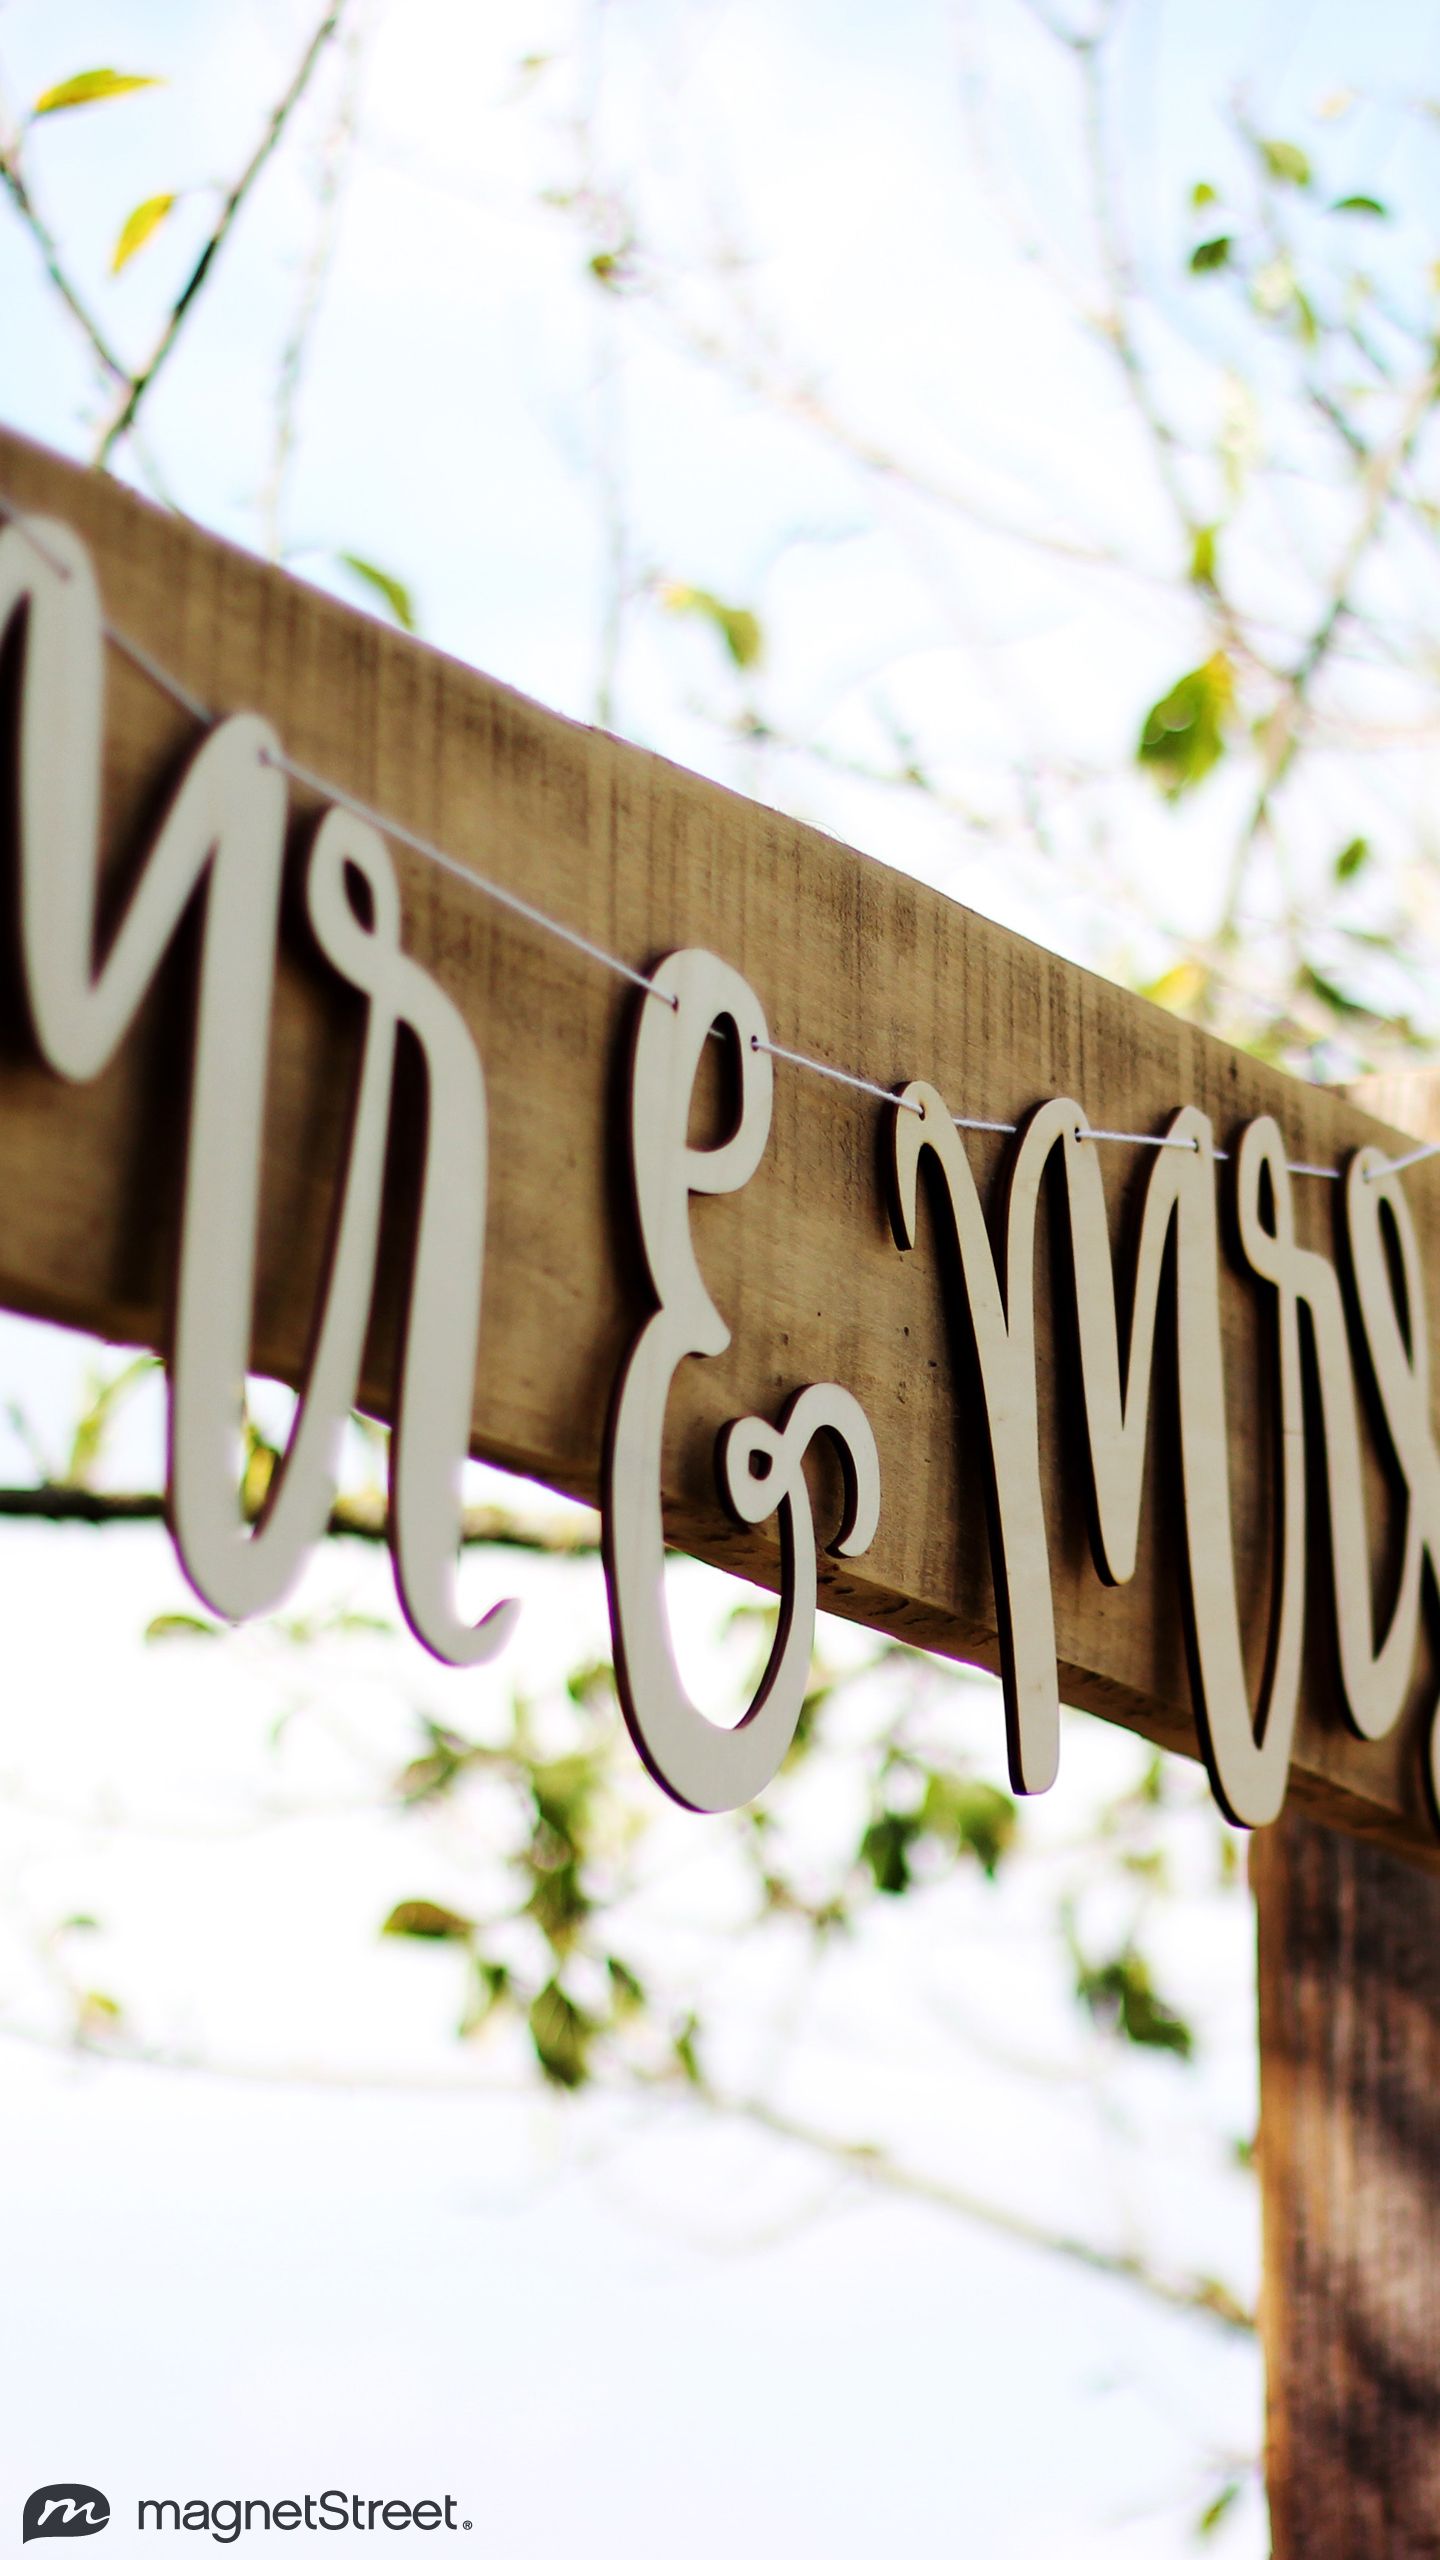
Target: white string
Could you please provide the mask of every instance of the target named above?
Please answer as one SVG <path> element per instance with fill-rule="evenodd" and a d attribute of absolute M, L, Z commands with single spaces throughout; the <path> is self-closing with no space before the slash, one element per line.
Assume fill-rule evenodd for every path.
<path fill-rule="evenodd" d="M 1393 1159 L 1380 1167 L 1366 1169 L 1362 1178 L 1368 1182 L 1383 1178 L 1387 1175 L 1399 1173 L 1414 1165 L 1440 1154 L 1440 1142 L 1432 1142 L 1417 1148 L 1397 1159 Z"/>
<path fill-rule="evenodd" d="M 215 726 L 216 716 L 203 702 L 163 668 L 144 648 L 107 621 L 102 621 L 101 627 L 105 637 L 138 671 L 189 715 L 199 725 L 207 728 Z"/>
<path fill-rule="evenodd" d="M 1200 1152 L 1198 1139 L 1168 1134 L 1153 1134 L 1087 1127 L 1074 1131 L 1076 1142 L 1109 1142 L 1157 1148 L 1178 1148 Z M 1016 1134 L 1016 1124 L 952 1115 L 957 1128 L 1000 1134 Z M 1336 1180 L 1340 1177 L 1337 1169 L 1290 1161 L 1286 1168 L 1289 1174 Z M 1421 1155 L 1440 1152 L 1438 1145 L 1401 1160 L 1402 1165 L 1418 1160 Z M 1229 1150 L 1211 1149 L 1212 1161 L 1229 1162 Z M 1388 1170 L 1399 1170 L 1393 1164 Z"/>
<path fill-rule="evenodd" d="M 1089 1141 L 1127 1143 L 1158 1148 L 1179 1148 L 1198 1153 L 1201 1147 L 1197 1138 L 1190 1137 L 1133 1133 L 1087 1127 L 1074 1132 L 1077 1142 Z"/>
<path fill-rule="evenodd" d="M 678 1011 L 680 1001 L 637 968 L 501 884 L 466 866 L 439 846 L 287 756 L 262 750 L 262 760 L 329 802 L 342 807 L 446 873 L 464 887 L 487 898 Z M 141 645 L 107 619 L 101 619 L 103 638 L 200 727 L 214 727 L 217 715 Z M 923 1118 L 922 1106 L 872 1080 L 752 1035 L 751 1048 Z M 0 521 L 9 522 L 55 575 L 68 583 L 71 567 L 51 552 L 20 507 L 0 495 Z M 1074 1133 L 1078 1141 L 1200 1150 L 1197 1139 L 1087 1127 Z M 1365 1172 L 1366 1182 L 1397 1174 L 1440 1154 L 1439 1140 Z M 956 1128 L 987 1134 L 1015 1135 L 1018 1124 L 952 1114 Z M 1292 1162 L 1286 1169 L 1294 1176 L 1340 1180 L 1339 1168 Z M 1228 1151 L 1215 1149 L 1214 1161 L 1229 1161 Z"/>
<path fill-rule="evenodd" d="M 465 866 L 437 846 L 284 755 L 273 757 L 262 749 L 262 760 L 282 770 L 292 779 L 361 818 L 431 862 L 465 886 L 488 897 L 678 1010 L 678 1001 L 641 972 L 508 889 Z M 214 727 L 216 715 L 136 642 L 102 618 L 103 636 L 140 671 L 202 727 Z M 0 499 L 0 511 L 53 571 L 68 581 L 70 567 L 53 555 L 20 511 L 9 500 Z"/>
<path fill-rule="evenodd" d="M 69 583 L 72 574 L 69 564 L 58 558 L 49 550 L 28 519 L 13 502 L 0 498 L 0 517 L 11 523 L 36 554 L 63 583 Z"/>
<path fill-rule="evenodd" d="M 923 1107 L 905 1096 L 865 1078 L 760 1038 L 752 1033 L 750 1043 L 752 1051 L 765 1053 L 853 1089 L 861 1091 L 901 1109 L 923 1117 Z"/>
<path fill-rule="evenodd" d="M 292 779 L 338 805 L 431 862 L 462 885 L 490 899 L 622 977 L 678 1011 L 680 1001 L 632 965 L 587 938 L 576 929 L 543 912 L 515 892 L 464 865 L 436 845 L 284 755 L 276 757 L 263 750 L 261 760 L 282 770 Z"/>
<path fill-rule="evenodd" d="M 100 625 L 104 638 L 144 676 L 201 726 L 210 727 L 215 724 L 215 714 L 134 640 L 103 616 Z M 30 547 L 61 581 L 68 584 L 72 573 L 69 564 L 55 555 L 36 532 L 28 519 L 9 501 L 0 497 L 0 519 L 11 523 Z"/>

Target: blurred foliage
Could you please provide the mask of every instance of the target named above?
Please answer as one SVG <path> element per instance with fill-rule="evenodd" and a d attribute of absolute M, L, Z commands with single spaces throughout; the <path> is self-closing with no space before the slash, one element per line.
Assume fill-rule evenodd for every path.
<path fill-rule="evenodd" d="M 1149 1964 L 1133 1945 L 1126 1945 L 1101 1964 L 1091 1964 L 1075 1949 L 1076 1993 L 1096 2022 L 1134 2044 L 1170 2054 L 1183 2062 L 1193 2058 L 1195 2034 L 1185 2020 L 1156 1990 Z"/>
<path fill-rule="evenodd" d="M 1137 752 L 1140 763 L 1153 773 L 1171 799 L 1204 780 L 1225 754 L 1226 732 L 1234 717 L 1236 704 L 1234 670 L 1224 653 L 1217 653 L 1199 667 L 1181 677 L 1146 715 Z M 1197 537 L 1192 572 L 1198 582 L 1213 582 L 1215 558 L 1213 529 L 1207 528 Z"/>
<path fill-rule="evenodd" d="M 568 2092 L 611 2074 L 704 2085 L 704 2018 L 692 2005 L 673 2014 L 626 1942 L 625 1912 L 651 1827 L 643 1810 L 620 1812 L 616 1754 L 629 1748 L 615 1728 L 608 1670 L 587 1665 L 565 1682 L 568 1739 L 555 1749 L 555 1710 L 513 1697 L 508 1737 L 481 1742 L 427 1716 L 420 1723 L 421 1750 L 395 1774 L 398 1803 L 420 1815 L 478 1789 L 510 1807 L 505 1889 L 482 1916 L 417 1896 L 398 1902 L 383 1924 L 384 1935 L 446 1948 L 458 1956 L 457 2027 L 467 2038 L 507 2016 L 524 2020 L 540 2074 Z M 880 1645 L 849 1669 L 818 1661 L 796 1744 L 765 1800 L 728 1819 L 751 1880 L 751 1930 L 803 1931 L 817 1951 L 853 1937 L 873 1903 L 908 1897 L 935 1900 L 967 1869 L 997 1888 L 1024 1847 L 1023 1813 L 1012 1797 L 975 1772 L 965 1752 L 935 1738 L 935 1716 L 965 1675 Z M 1195 2030 L 1158 1986 L 1139 1939 L 1150 1913 L 1173 1891 L 1163 1844 L 1172 1790 L 1159 1754 L 1151 1754 L 1142 1777 L 1104 1809 L 1095 1834 L 1131 1885 L 1128 1914 L 1104 1956 L 1082 1954 L 1076 1914 L 1105 1869 L 1056 1876 L 1056 1932 L 1082 2012 L 1105 2040 L 1184 2061 L 1195 2053 Z M 859 1748 L 865 1815 L 821 1864 L 812 1845 L 802 1856 L 790 1842 L 789 1804 L 835 1757 L 826 1726 L 848 1697 L 890 1692 L 892 1707 Z M 732 1627 L 755 1638 L 754 1682 L 771 1642 L 773 1611 L 756 1606 L 736 1612 Z M 1227 1867 L 1220 1881 L 1238 1887 L 1239 1868 Z"/>
<path fill-rule="evenodd" d="M 409 588 L 395 575 L 360 555 L 347 551 L 337 555 L 339 562 L 374 598 L 378 598 L 394 621 L 406 632 L 414 634 L 418 627 L 414 602 Z"/>
<path fill-rule="evenodd" d="M 161 192 L 145 199 L 132 210 L 119 231 L 109 267 L 112 276 L 117 276 L 155 235 L 172 211 L 179 198 L 174 192 Z"/>
<path fill-rule="evenodd" d="M 35 120 L 84 106 L 106 102 L 163 84 L 156 76 L 120 72 L 110 68 L 97 68 L 78 73 L 47 89 L 35 100 L 31 109 L 31 119 Z"/>
<path fill-rule="evenodd" d="M 732 664 L 743 671 L 759 664 L 763 649 L 763 636 L 760 621 L 751 609 L 727 603 L 706 589 L 665 580 L 658 588 L 659 600 L 670 613 L 696 616 L 709 624 L 717 634 Z"/>

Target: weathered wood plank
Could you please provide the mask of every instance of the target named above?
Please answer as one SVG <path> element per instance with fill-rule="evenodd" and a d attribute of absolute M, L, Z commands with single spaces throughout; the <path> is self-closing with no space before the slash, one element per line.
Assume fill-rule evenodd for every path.
<path fill-rule="evenodd" d="M 773 1038 L 889 1084 L 927 1076 L 956 1110 L 1011 1121 L 1046 1094 L 1072 1092 L 1100 1125 L 1155 1128 L 1180 1101 L 1202 1106 L 1222 1139 L 1257 1112 L 1276 1112 L 1293 1156 L 1326 1163 L 1385 1131 L 1339 1097 L 1292 1082 L 878 864 L 631 747 L 573 725 L 10 436 L 0 436 L 0 490 L 68 519 L 93 547 L 110 613 L 207 702 L 272 717 L 292 754 L 644 968 L 672 947 L 704 943 L 743 970 L 762 998 Z M 666 1458 L 668 1528 L 677 1544 L 761 1579 L 774 1578 L 774 1544 L 727 1521 L 714 1495 L 713 1436 L 735 1413 L 773 1413 L 797 1384 L 834 1377 L 860 1397 L 879 1439 L 885 1501 L 877 1541 L 857 1566 L 826 1570 L 829 1606 L 958 1657 L 994 1663 L 996 1637 L 973 1402 L 954 1372 L 934 1253 L 896 1254 L 876 1173 L 879 1105 L 781 1066 L 767 1158 L 742 1195 L 693 1204 L 706 1280 L 734 1330 L 732 1350 L 680 1373 Z M 409 944 L 468 1015 L 486 1065 L 493 1141 L 485 1329 L 475 1408 L 476 1451 L 589 1499 L 597 1492 L 605 1410 L 617 1363 L 646 1307 L 626 1205 L 616 1071 L 634 992 L 398 848 Z M 64 1088 L 27 1060 L 17 1027 L 0 1058 L 0 1302 L 123 1339 L 164 1344 L 180 1119 L 177 1070 L 185 1016 L 179 967 L 112 1071 L 83 1092 Z M 256 1367 L 293 1381 L 301 1373 L 342 1131 L 354 1022 L 296 945 L 282 968 L 273 1057 Z M 1186 1752 L 1195 1750 L 1173 1518 L 1173 1418 L 1160 1397 L 1138 1577 L 1117 1591 L 1094 1578 L 1081 1503 L 1058 1492 L 1050 1518 L 1063 1694 Z M 1326 1662 L 1321 1598 L 1295 1792 L 1325 1818 L 1434 1855 L 1419 1777 L 1416 1721 L 1436 1676 L 1426 1662 L 1402 1726 L 1379 1745 L 1344 1730 Z M 1254 1461 L 1254 1417 L 1267 1410 L 1266 1309 L 1238 1272 L 1222 1283 L 1232 1420 L 1250 1431 L 1250 1455 L 1232 1471 L 1256 1687 L 1267 1639 L 1272 1472 Z M 184 718 L 125 664 L 112 661 L 105 804 L 118 877 L 139 821 L 192 740 Z M 1078 1474 L 1041 1245 L 1039 1346 L 1046 1483 L 1064 1489 Z M 367 1364 L 367 1396 L 386 1410 L 398 1244 Z M 1440 1237 L 1440 1171 L 1425 1165 L 1408 1178 L 1427 1264 Z M 1118 1237 L 1148 1166 L 1112 1149 L 1105 1165 Z M 1304 1239 L 1329 1249 L 1337 1185 L 1302 1186 Z M 976 1167 L 994 1168 L 1002 1141 L 975 1139 Z M 1388 1499 L 1377 1460 L 1369 1489 L 1382 1524 Z"/>
<path fill-rule="evenodd" d="M 1250 1845 L 1260 1933 L 1261 2162 L 1264 2220 L 1262 2328 L 1267 2368 L 1267 2472 L 1275 2560 L 1433 2560 L 1440 2547 L 1440 1877 L 1418 1873 L 1381 1849 L 1289 1813 Z"/>
<path fill-rule="evenodd" d="M 1336 1834 L 1293 1812 L 1250 1845 L 1258 1930 L 1263 2246 L 1262 2320 L 1267 2382 L 1267 2476 L 1275 2560 L 1433 2560 L 1440 2547 L 1440 1877 L 1420 1873 L 1371 1843 Z M 1440 1075 L 1424 1071 L 1365 1079 L 1355 1096 L 1420 1143 L 1440 1136 Z"/>

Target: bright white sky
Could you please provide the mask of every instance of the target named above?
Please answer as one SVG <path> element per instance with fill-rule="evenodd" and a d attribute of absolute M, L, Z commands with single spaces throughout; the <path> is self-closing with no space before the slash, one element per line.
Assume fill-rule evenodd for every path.
<path fill-rule="evenodd" d="M 919 2207 L 859 2201 L 761 2139 L 458 2092 L 453 1980 L 431 1952 L 375 1943 L 378 1920 L 402 1893 L 464 1899 L 467 1841 L 375 1809 L 373 1778 L 438 1673 L 385 1654 L 323 1699 L 278 1758 L 266 1734 L 307 1667 L 260 1631 L 228 1651 L 139 1645 L 145 1619 L 184 1601 L 158 1537 L 7 1532 L 8 1693 L 0 1717 L 4 2017 L 25 2036 L 54 2031 L 47 1934 L 68 1911 L 104 1916 L 92 1967 L 164 2050 L 204 2054 L 238 2079 L 67 2060 L 5 2039 L 1 2505 L 51 2477 L 137 2494 L 459 2493 L 491 2560 L 623 2555 L 951 2549 L 984 2560 L 1178 2560 L 1201 2495 L 1198 2454 L 1256 2440 L 1255 2357 Z M 571 9 L 392 0 L 377 36 L 285 521 L 300 570 L 353 548 L 413 583 L 427 637 L 572 714 L 591 715 L 603 618 L 596 448 L 626 489 L 638 567 L 758 606 L 771 636 L 777 723 L 864 752 L 881 688 L 949 739 L 969 790 L 1020 740 L 1123 768 L 1144 706 L 1190 651 L 1189 611 L 1140 581 L 1061 579 L 858 479 L 585 281 L 580 234 L 537 197 L 576 180 Z M 1112 379 L 1073 336 L 997 221 L 956 106 L 960 60 L 989 61 L 994 161 L 1055 174 L 1037 198 L 1063 253 L 1069 124 L 1035 42 L 998 6 L 962 19 L 941 1 L 636 0 L 606 11 L 602 146 L 674 266 L 735 246 L 787 346 L 823 353 L 826 397 L 876 434 L 1034 526 L 1107 532 L 1163 569 L 1168 535 Z M 1163 2255 L 1254 2283 L 1253 2199 L 1206 2169 L 1216 2131 L 1253 2113 L 1245 1911 L 1199 1892 L 1164 1956 L 1207 2036 L 1203 2068 L 1076 2091 L 1044 2074 L 1082 2051 L 1034 1927 L 1002 1940 L 980 1889 L 955 1894 L 943 1943 L 878 1929 L 796 2047 L 799 2093 L 840 2130 L 889 2132 L 920 2165 L 1112 2239 L 1134 2225 Z M 205 212 L 189 205 L 117 286 L 102 271 L 119 222 L 139 197 L 234 169 L 298 51 L 300 1 L 10 0 L 0 10 L 0 72 L 12 102 L 93 61 L 168 72 L 166 91 L 54 124 L 34 165 L 82 276 L 126 343 L 143 345 Z M 1135 9 L 1115 110 L 1138 172 L 1132 219 L 1148 273 L 1178 264 L 1183 190 L 1225 164 L 1212 110 L 1243 70 L 1272 131 L 1338 86 L 1440 88 L 1440 27 L 1407 6 L 1145 4 Z M 708 632 L 637 607 L 618 671 L 617 720 L 645 740 L 804 812 L 1065 948 L 1095 950 L 1112 920 L 921 812 L 717 736 L 742 699 Z M 152 441 L 182 503 L 236 538 L 255 540 L 275 365 L 313 234 L 313 134 L 271 174 L 150 417 Z M 0 218 L 0 414 L 77 454 L 91 385 L 14 223 Z M 1224 804 L 1175 826 L 1126 784 L 1123 858 L 1139 904 L 1204 915 Z M 506 1675 L 537 1682 L 546 1645 L 604 1642 L 593 1574 L 540 1583 Z M 59 1430 L 80 1354 L 7 1326 L 8 1374 L 44 1430 Z M 1050 1821 L 1061 1838 L 1122 1766 L 1123 1742 L 1076 1730 Z M 1106 2108 L 1143 2128 L 1148 2191 L 1116 2195 Z M 664 1837 L 682 1891 L 705 1903 L 703 1828 L 676 1814 Z M 750 1982 L 738 1961 L 730 2017 L 783 2019 L 788 1986 Z M 375 1571 L 347 1555 L 318 1565 L 314 1593 L 376 1595 Z M 1251 2506 L 1219 2545 L 1238 2560 L 1264 2547 Z M 958 2010 L 982 2049 L 957 2073 L 946 2017 Z M 131 1478 L 154 1454 L 142 1417 L 116 1459 Z M 1336 182 L 1374 186 L 1361 134 Z M 1028 2052 L 1028 2074 L 985 2061 L 986 2039 Z M 982 1695 L 975 1713 L 999 1768 L 998 1714 Z M 522 56 L 564 56 L 525 87 Z M 287 2088 L 292 2069 L 352 2088 Z M 1197 1817 L 1197 1879 L 1214 1844 Z"/>

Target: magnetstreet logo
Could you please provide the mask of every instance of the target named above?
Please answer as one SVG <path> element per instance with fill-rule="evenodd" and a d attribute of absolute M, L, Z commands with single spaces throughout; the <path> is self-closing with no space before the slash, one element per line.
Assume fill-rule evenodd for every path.
<path fill-rule="evenodd" d="M 215 2500 L 141 2497 L 136 2508 L 137 2531 L 200 2533 L 224 2547 L 253 2532 L 332 2531 L 352 2530 L 367 2533 L 405 2531 L 471 2533 L 472 2519 L 461 2516 L 456 2495 L 414 2500 L 374 2497 L 335 2488 L 282 2499 L 232 2497 Z M 23 2540 L 81 2538 L 100 2532 L 111 2522 L 110 2500 L 97 2489 L 72 2482 L 39 2488 L 26 2499 L 23 2512 Z"/>
<path fill-rule="evenodd" d="M 23 2540 L 85 2537 L 103 2530 L 110 2520 L 110 2504 L 104 2493 L 83 2484 L 52 2484 L 34 2491 L 26 2500 L 23 2511 Z"/>

